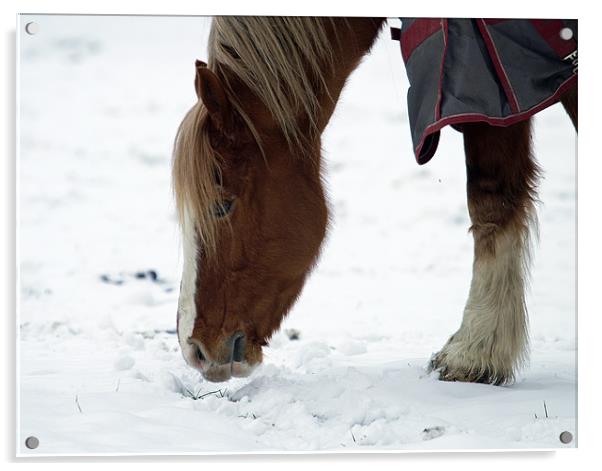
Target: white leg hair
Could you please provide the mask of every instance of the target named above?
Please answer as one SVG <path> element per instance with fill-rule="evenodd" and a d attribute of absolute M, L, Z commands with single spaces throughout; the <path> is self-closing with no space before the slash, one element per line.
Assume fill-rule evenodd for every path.
<path fill-rule="evenodd" d="M 442 350 L 431 359 L 431 369 L 439 371 L 441 379 L 453 381 L 467 381 L 500 384 L 512 381 L 518 368 L 522 366 L 527 359 L 528 337 L 528 325 L 525 301 L 525 286 L 527 282 L 530 259 L 529 229 L 513 226 L 497 233 L 495 241 L 495 255 L 482 254 L 475 257 L 472 282 L 460 329 L 452 336 Z M 534 227 L 534 218 L 530 218 Z"/>

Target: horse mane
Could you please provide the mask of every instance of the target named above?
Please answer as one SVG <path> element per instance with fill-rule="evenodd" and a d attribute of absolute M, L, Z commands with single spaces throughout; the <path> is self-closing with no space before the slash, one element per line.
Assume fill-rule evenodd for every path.
<path fill-rule="evenodd" d="M 327 34 L 327 26 L 332 19 L 304 17 L 243 17 L 226 16 L 213 18 L 209 38 L 208 66 L 220 79 L 234 111 L 248 128 L 263 152 L 259 133 L 238 98 L 233 81 L 243 83 L 264 105 L 273 117 L 295 155 L 300 155 L 310 139 L 319 134 L 320 98 L 328 94 L 325 73 L 334 69 L 334 60 L 331 40 Z M 216 175 L 220 175 L 220 157 L 211 144 L 209 137 L 209 116 L 200 99 L 186 115 L 177 132 L 174 148 L 173 185 L 179 219 L 182 226 L 193 223 L 204 250 L 210 254 L 215 253 L 219 223 L 213 208 L 221 202 L 220 189 Z M 301 116 L 308 120 L 309 133 L 298 125 Z"/>

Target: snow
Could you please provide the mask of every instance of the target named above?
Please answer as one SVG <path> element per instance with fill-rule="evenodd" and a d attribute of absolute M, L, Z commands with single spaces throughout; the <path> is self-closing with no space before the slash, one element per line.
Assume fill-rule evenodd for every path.
<path fill-rule="evenodd" d="M 181 245 L 170 188 L 170 153 L 178 123 L 195 99 L 192 83 L 194 58 L 205 58 L 209 18 L 196 17 L 27 16 L 20 18 L 19 230 L 18 453 L 22 455 L 281 451 L 563 448 L 558 438 L 563 430 L 576 434 L 575 186 L 575 132 L 560 105 L 536 116 L 535 152 L 546 174 L 540 186 L 540 229 L 530 294 L 531 360 L 514 385 L 504 387 L 441 382 L 425 371 L 427 360 L 458 327 L 471 276 L 472 248 L 465 197 L 465 176 L 461 134 L 445 128 L 436 157 L 424 167 L 414 163 L 405 104 L 407 84 L 398 47 L 384 31 L 376 46 L 350 80 L 323 140 L 324 158 L 333 222 L 319 263 L 298 302 L 265 351 L 265 362 L 251 377 L 218 384 L 204 382 L 182 359 L 175 333 L 177 295 L 182 264 Z M 22 27 L 29 21 L 39 22 L 39 33 L 28 36 Z M 38 449 L 28 450 L 23 444 L 30 435 L 41 440 Z M 135 274 L 154 269 L 159 279 Z"/>

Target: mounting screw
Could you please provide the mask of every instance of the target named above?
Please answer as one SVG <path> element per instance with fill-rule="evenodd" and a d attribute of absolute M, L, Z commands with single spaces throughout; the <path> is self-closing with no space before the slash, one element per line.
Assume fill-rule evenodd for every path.
<path fill-rule="evenodd" d="M 38 447 L 39 445 L 39 439 L 34 436 L 30 436 L 25 440 L 25 444 L 28 449 L 34 449 Z"/>
<path fill-rule="evenodd" d="M 568 431 L 563 431 L 560 435 L 559 437 L 560 441 L 564 444 L 566 444 L 570 443 L 573 439 L 573 435 Z"/>
<path fill-rule="evenodd" d="M 564 40 L 568 40 L 572 39 L 573 35 L 573 32 L 571 28 L 565 27 L 560 30 L 560 37 Z"/>
<path fill-rule="evenodd" d="M 34 22 L 30 22 L 25 25 L 25 30 L 28 34 L 33 35 L 37 34 L 40 30 L 39 24 Z"/>

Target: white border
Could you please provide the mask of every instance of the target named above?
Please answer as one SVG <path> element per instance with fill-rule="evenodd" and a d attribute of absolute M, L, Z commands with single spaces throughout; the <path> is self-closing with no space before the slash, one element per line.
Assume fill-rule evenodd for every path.
<path fill-rule="evenodd" d="M 206 465 L 221 466 L 226 463 L 257 469 L 273 466 L 295 469 L 317 464 L 332 466 L 357 464 L 362 467 L 371 462 L 396 466 L 418 466 L 422 468 L 487 468 L 493 470 L 526 463 L 551 469 L 590 468 L 589 462 L 597 462 L 601 421 L 599 399 L 600 393 L 599 354 L 594 349 L 599 345 L 600 327 L 599 287 L 601 277 L 599 273 L 601 232 L 599 223 L 601 166 L 599 145 L 594 141 L 600 132 L 596 123 L 600 112 L 598 56 L 597 15 L 592 7 L 574 2 L 530 2 L 511 0 L 500 2 L 482 2 L 430 0 L 426 2 L 382 1 L 372 0 L 358 4 L 306 0 L 292 4 L 272 1 L 220 1 L 180 0 L 136 2 L 129 0 L 79 1 L 75 0 L 31 1 L 4 0 L 0 5 L 0 18 L 3 28 L 3 104 L 15 103 L 18 94 L 13 98 L 14 51 L 11 37 L 17 12 L 29 13 L 208 14 L 335 14 L 383 16 L 562 17 L 578 17 L 580 21 L 580 106 L 582 119 L 578 176 L 579 188 L 578 276 L 579 336 L 579 398 L 578 449 L 568 449 L 555 452 L 495 451 L 482 450 L 466 453 L 459 450 L 430 452 L 365 452 L 361 455 L 320 453 L 259 456 L 255 454 L 206 456 L 194 459 L 189 454 L 181 455 L 180 462 L 202 461 Z M 15 399 L 11 393 L 16 382 L 13 358 L 15 343 L 14 294 L 11 289 L 16 269 L 12 263 L 15 252 L 13 209 L 16 202 L 11 180 L 19 170 L 11 171 L 14 154 L 12 129 L 14 116 L 13 111 L 5 105 L 1 126 L 5 153 L 2 165 L 2 254 L 5 269 L 1 271 L 0 298 L 4 301 L 5 343 L 5 390 L 5 425 L 3 429 L 4 459 L 14 463 Z M 120 458 L 86 458 L 78 454 L 76 458 L 38 458 L 33 461 L 62 469 L 68 465 L 105 466 L 107 462 L 126 461 L 143 461 L 145 468 L 163 469 L 166 462 L 177 458 L 172 455 L 161 455 L 150 458 L 144 455 L 112 455 Z"/>
<path fill-rule="evenodd" d="M 15 411 L 16 431 L 15 442 L 19 440 L 21 427 L 19 410 L 20 410 L 20 358 L 21 360 L 20 349 L 20 307 L 18 303 L 21 286 L 20 281 L 21 279 L 20 266 L 18 262 L 20 251 L 20 235 L 19 231 L 20 225 L 20 161 L 19 156 L 21 155 L 20 136 L 21 116 L 19 104 L 21 89 L 20 82 L 20 64 L 18 58 L 18 51 L 20 50 L 21 36 L 17 33 L 15 39 L 16 45 L 16 49 L 15 53 L 16 63 L 15 95 L 14 99 L 15 113 L 15 149 L 16 153 L 15 158 L 15 171 L 14 175 L 15 179 L 15 244 L 15 298 L 16 310 L 15 333 L 16 342 L 15 349 L 16 354 L 15 369 L 16 380 L 14 385 L 15 391 Z M 21 25 L 20 17 L 17 15 L 15 23 L 15 31 L 18 31 Z"/>

